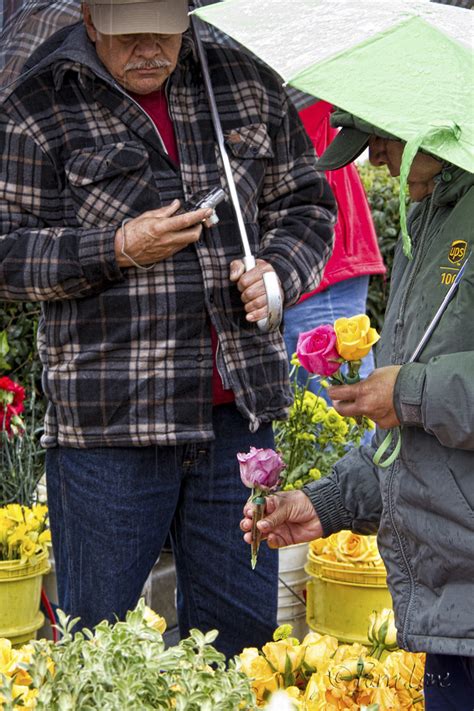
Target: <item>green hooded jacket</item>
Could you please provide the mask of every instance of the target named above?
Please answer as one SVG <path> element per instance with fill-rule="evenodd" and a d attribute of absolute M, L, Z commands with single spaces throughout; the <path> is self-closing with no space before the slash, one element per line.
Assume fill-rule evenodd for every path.
<path fill-rule="evenodd" d="M 416 363 L 408 362 L 459 270 L 474 247 L 474 175 L 445 164 L 436 181 L 434 192 L 413 208 L 409 228 L 413 243 L 413 261 L 407 260 L 398 244 L 393 268 L 391 292 L 383 330 L 376 354 L 377 367 L 403 363 L 395 385 L 394 403 L 402 428 L 401 453 L 389 469 L 380 469 L 373 464 L 374 453 L 385 437 L 387 431 L 377 430 L 372 445 L 352 451 L 337 464 L 331 476 L 309 485 L 303 489 L 311 499 L 320 518 L 325 536 L 345 528 L 360 533 L 378 533 L 379 549 L 387 567 L 389 588 L 393 599 L 400 647 L 413 651 L 474 656 L 474 254 L 469 261 L 459 287 Z"/>

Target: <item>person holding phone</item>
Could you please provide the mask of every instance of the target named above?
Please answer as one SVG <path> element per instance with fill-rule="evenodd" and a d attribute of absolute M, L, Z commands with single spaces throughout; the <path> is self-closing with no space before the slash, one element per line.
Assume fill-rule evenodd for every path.
<path fill-rule="evenodd" d="M 235 49 L 208 45 L 207 57 L 244 217 L 257 266 L 245 274 L 235 216 L 228 201 L 215 207 L 220 223 L 206 228 L 212 207 L 179 212 L 183 202 L 224 185 L 201 72 L 188 26 L 188 3 L 184 0 L 90 0 L 83 5 L 83 22 L 59 31 L 36 51 L 0 108 L 0 298 L 42 302 L 38 341 L 48 408 L 44 432 L 49 508 L 61 608 L 87 626 L 121 617 L 134 606 L 170 529 L 177 570 L 179 623 L 182 636 L 192 627 L 220 630 L 216 645 L 229 656 L 269 640 L 277 620 L 277 553 L 268 550 L 253 573 L 237 528 L 246 492 L 239 479 L 236 453 L 249 445 L 272 447 L 272 420 L 284 417 L 291 400 L 285 347 L 281 332 L 261 333 L 256 323 L 268 313 L 262 274 L 276 271 L 287 306 L 318 284 L 332 248 L 335 202 L 324 176 L 316 170 L 316 155 L 276 75 Z"/>

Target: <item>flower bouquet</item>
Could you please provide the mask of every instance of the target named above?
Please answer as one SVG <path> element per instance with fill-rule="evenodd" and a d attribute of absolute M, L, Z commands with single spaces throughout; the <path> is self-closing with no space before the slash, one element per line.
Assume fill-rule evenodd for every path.
<path fill-rule="evenodd" d="M 374 425 L 366 416 L 358 419 L 342 416 L 321 397 L 322 389 L 328 386 L 328 379 L 331 384 L 356 383 L 360 378 L 359 372 L 363 358 L 367 356 L 379 337 L 376 331 L 370 327 L 368 316 L 360 315 L 348 319 L 342 318 L 335 321 L 334 325 L 321 325 L 308 332 L 300 334 L 297 345 L 297 350 L 291 361 L 290 379 L 293 392 L 293 401 L 288 420 L 276 422 L 274 426 L 276 449 L 280 452 L 286 467 L 281 484 L 283 490 L 299 489 L 305 484 L 330 473 L 335 463 L 346 454 L 351 447 L 359 446 L 365 434 L 374 429 Z M 310 384 L 314 379 L 320 383 L 319 395 L 310 390 Z M 307 372 L 306 382 L 302 387 L 299 383 L 301 367 Z"/>

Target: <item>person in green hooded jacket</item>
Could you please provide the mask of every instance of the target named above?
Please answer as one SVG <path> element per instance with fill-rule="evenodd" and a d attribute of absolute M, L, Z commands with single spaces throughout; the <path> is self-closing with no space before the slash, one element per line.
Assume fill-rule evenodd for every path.
<path fill-rule="evenodd" d="M 427 710 L 473 711 L 474 702 L 474 257 L 469 258 L 474 245 L 474 175 L 418 150 L 408 176 L 408 189 L 414 204 L 408 223 L 414 258 L 405 257 L 400 239 L 396 251 L 384 328 L 376 350 L 376 370 L 359 384 L 331 387 L 328 392 L 341 416 L 368 416 L 377 423 L 377 431 L 372 443 L 351 452 L 338 462 L 330 476 L 305 486 L 302 491 L 282 492 L 267 498 L 266 516 L 257 526 L 272 548 L 307 541 L 346 529 L 363 534 L 378 534 L 379 548 L 387 569 L 387 579 L 394 606 L 400 648 L 426 653 L 425 700 Z M 369 158 L 374 165 L 386 165 L 393 176 L 399 175 L 404 144 L 350 115 L 337 112 L 334 116 L 344 127 L 318 163 L 321 170 L 338 169 L 353 160 L 368 146 Z M 401 427 L 401 451 L 388 468 L 374 465 L 374 454 L 392 428 Z M 466 265 L 456 292 L 415 363 L 409 361 L 460 270 Z M 246 542 L 251 542 L 252 506 L 246 505 L 241 525 Z"/>

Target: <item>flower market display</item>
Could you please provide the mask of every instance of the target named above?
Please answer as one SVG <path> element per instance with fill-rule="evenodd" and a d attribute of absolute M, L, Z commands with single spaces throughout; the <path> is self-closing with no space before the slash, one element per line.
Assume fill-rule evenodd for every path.
<path fill-rule="evenodd" d="M 265 708 L 276 690 L 284 690 L 293 705 L 289 707 L 299 711 L 339 711 L 343 709 L 370 709 L 370 711 L 407 710 L 421 711 L 424 707 L 423 696 L 424 655 L 400 651 L 392 651 L 381 660 L 381 654 L 393 648 L 393 611 L 385 610 L 370 620 L 374 644 L 371 650 L 359 644 L 340 645 L 335 637 L 311 632 L 301 641 L 291 636 L 291 629 L 279 628 L 275 633 L 273 641 L 268 643 L 261 649 L 247 648 L 240 654 L 241 668 L 249 675 L 259 708 Z"/>
<path fill-rule="evenodd" d="M 102 711 L 168 709 L 192 711 L 255 711 L 259 708 L 272 708 L 272 696 L 278 691 L 278 702 L 273 708 L 297 711 L 317 711 L 367 708 L 373 711 L 396 709 L 423 711 L 422 687 L 424 668 L 424 655 L 393 650 L 393 614 L 388 609 L 369 621 L 374 644 L 372 649 L 357 645 L 340 645 L 334 637 L 311 632 L 300 641 L 291 636 L 291 626 L 278 627 L 273 639 L 260 649 L 248 648 L 226 665 L 224 657 L 211 646 L 217 635 L 215 631 L 204 634 L 195 630 L 177 645 L 166 649 L 162 637 L 166 624 L 162 618 L 145 606 L 143 599 L 124 621 L 112 625 L 104 621 L 92 631 L 73 632 L 75 621 L 60 614 L 61 639 L 58 645 L 46 640 L 35 641 L 15 650 L 8 640 L 0 640 L 0 709 L 16 711 L 23 708 L 53 711 L 78 711 L 98 708 Z M 386 657 L 380 659 L 382 647 Z"/>

